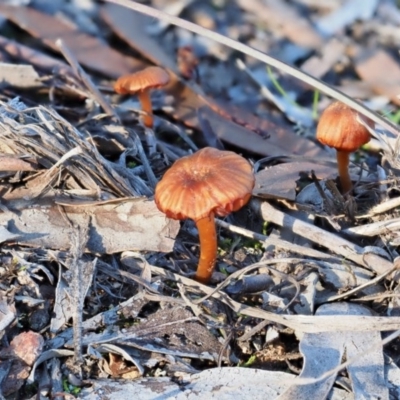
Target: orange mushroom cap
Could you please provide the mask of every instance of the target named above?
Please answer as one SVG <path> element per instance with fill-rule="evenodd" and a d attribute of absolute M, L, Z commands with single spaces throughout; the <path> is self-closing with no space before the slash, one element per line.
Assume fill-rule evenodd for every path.
<path fill-rule="evenodd" d="M 176 161 L 164 175 L 162 179 L 157 185 L 155 191 L 155 201 L 158 208 L 170 218 L 177 219 L 184 219 L 189 218 L 197 221 L 204 218 L 212 212 L 219 216 L 223 216 L 239 209 L 249 201 L 255 181 L 252 167 L 247 160 L 231 151 L 222 151 L 210 147 L 206 147 L 189 156 L 184 157 Z"/>
<path fill-rule="evenodd" d="M 318 123 L 316 137 L 321 143 L 334 148 L 339 151 L 352 152 L 356 151 L 362 145 L 370 141 L 371 136 L 367 128 L 357 120 L 359 113 L 343 103 L 337 101 L 330 104 L 323 112 Z M 366 119 L 367 125 L 374 129 L 374 123 L 371 119 Z"/>
<path fill-rule="evenodd" d="M 169 74 L 163 69 L 159 67 L 155 66 L 151 66 L 135 73 L 122 76 L 115 82 L 114 89 L 117 93 L 122 94 L 131 94 L 148 89 L 154 88 L 158 88 L 164 86 L 168 84 L 170 80 Z"/>

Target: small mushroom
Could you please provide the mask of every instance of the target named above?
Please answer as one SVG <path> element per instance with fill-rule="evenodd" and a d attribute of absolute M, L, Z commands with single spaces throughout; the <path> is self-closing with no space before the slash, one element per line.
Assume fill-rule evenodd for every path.
<path fill-rule="evenodd" d="M 205 284 L 209 282 L 214 268 L 217 254 L 217 237 L 214 216 L 224 216 L 239 209 L 247 203 L 250 198 L 255 181 L 252 167 L 247 160 L 231 151 L 221 151 L 210 147 L 206 147 L 189 156 L 184 157 L 176 161 L 166 173 L 156 187 L 155 192 L 155 201 L 158 208 L 170 218 L 179 220 L 189 218 L 194 220 L 198 229 L 200 242 L 200 257 L 195 279 Z"/>
<path fill-rule="evenodd" d="M 142 109 L 145 113 L 143 120 L 144 125 L 149 128 L 153 128 L 153 121 L 152 106 L 150 94 L 150 89 L 159 88 L 168 84 L 170 80 L 169 74 L 162 68 L 155 66 L 151 66 L 132 74 L 121 76 L 116 82 L 114 86 L 115 91 L 120 94 L 136 94 L 137 92 Z"/>
<path fill-rule="evenodd" d="M 352 184 L 348 170 L 350 153 L 355 151 L 361 146 L 370 141 L 371 136 L 367 128 L 358 121 L 359 113 L 343 103 L 337 101 L 330 104 L 323 112 L 318 123 L 316 138 L 323 144 L 336 149 L 337 153 L 337 157 L 338 169 L 341 186 L 341 190 L 343 194 L 349 193 L 352 189 Z M 365 117 L 366 124 L 374 129 L 374 122 Z"/>

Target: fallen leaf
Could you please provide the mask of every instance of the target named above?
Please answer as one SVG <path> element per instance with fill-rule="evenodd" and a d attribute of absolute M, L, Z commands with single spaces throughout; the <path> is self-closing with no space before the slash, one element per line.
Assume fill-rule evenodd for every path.
<path fill-rule="evenodd" d="M 332 70 L 334 66 L 344 55 L 346 47 L 344 42 L 336 38 L 333 38 L 330 40 L 321 47 L 319 53 L 309 58 L 302 64 L 301 69 L 305 72 L 317 78 L 321 78 L 327 73 Z"/>
<path fill-rule="evenodd" d="M 149 60 L 155 64 L 160 65 L 173 71 L 178 74 L 177 66 L 175 60 L 171 57 L 168 54 L 155 38 L 146 33 L 146 29 L 152 22 L 151 18 L 118 5 L 107 3 L 100 8 L 100 14 L 104 20 L 113 30 L 118 36 L 129 43 L 129 45 Z"/>
<path fill-rule="evenodd" d="M 322 46 L 322 38 L 306 17 L 301 14 L 293 4 L 288 4 L 279 0 L 265 0 L 261 2 L 257 0 L 238 0 L 239 6 L 245 10 L 255 14 L 258 19 L 267 23 L 271 31 L 278 32 L 283 36 L 300 46 L 314 49 Z"/>
<path fill-rule="evenodd" d="M 18 215 L 12 212 L 4 212 L 0 214 L 0 224 L 4 224 L 11 233 L 20 235 L 19 242 L 40 248 L 65 249 L 70 249 L 70 233 L 73 229 L 67 220 L 78 226 L 84 226 L 90 221 L 91 227 L 86 251 L 94 253 L 110 254 L 127 250 L 142 250 L 168 252 L 173 251 L 174 239 L 178 232 L 180 226 L 178 221 L 168 219 L 156 207 L 153 201 L 142 198 L 127 198 L 114 201 L 108 204 L 92 202 L 81 204 L 76 203 L 57 205 L 49 200 L 45 203 L 37 200 L 34 206 L 19 211 Z"/>
<path fill-rule="evenodd" d="M 323 156 L 327 154 L 324 150 L 312 142 L 306 139 L 296 135 L 291 130 L 282 128 L 277 125 L 265 120 L 252 116 L 251 125 L 257 127 L 260 131 L 270 135 L 265 139 L 260 135 L 223 117 L 219 114 L 207 107 L 203 107 L 199 112 L 204 119 L 208 120 L 211 127 L 218 137 L 225 142 L 247 150 L 256 154 L 274 156 L 303 155 L 309 157 Z"/>
<path fill-rule="evenodd" d="M 347 368 L 354 392 L 354 398 L 389 399 L 389 390 L 386 383 L 385 376 L 381 334 L 377 331 L 370 332 L 340 332 L 330 333 L 326 332 L 305 334 L 300 343 L 300 351 L 304 357 L 304 364 L 299 378 L 318 379 L 321 375 L 341 365 L 343 355 L 352 362 Z M 280 396 L 278 400 L 307 399 L 322 399 L 327 397 L 336 379 L 337 373 L 332 373 L 327 378 L 318 380 L 309 384 L 296 384 L 296 382 Z M 373 314 L 365 307 L 357 304 L 345 303 L 334 303 L 321 306 L 317 311 L 316 315 L 356 315 L 365 316 Z M 364 397 L 367 392 L 369 397 Z"/>
<path fill-rule="evenodd" d="M 59 277 L 57 285 L 53 313 L 50 324 L 50 332 L 56 333 L 72 319 L 75 318 L 78 312 L 76 304 L 76 286 L 73 279 L 71 270 L 64 271 L 60 265 L 59 272 Z M 79 284 L 80 297 L 84 300 L 93 281 L 94 273 L 97 261 L 97 259 L 85 261 L 79 259 L 78 264 L 69 268 L 81 268 L 81 278 Z"/>
<path fill-rule="evenodd" d="M 59 49 L 55 43 L 58 38 L 62 38 L 66 45 L 81 64 L 93 70 L 113 78 L 126 74 L 136 69 L 142 69 L 143 63 L 131 57 L 127 57 L 115 50 L 109 47 L 105 42 L 78 30 L 55 16 L 49 15 L 29 7 L 19 6 L 12 6 L 0 4 L 0 14 L 14 23 L 34 37 L 39 39 L 53 50 L 59 52 Z"/>
<path fill-rule="evenodd" d="M 25 62 L 36 68 L 49 73 L 57 73 L 61 75 L 76 76 L 71 67 L 61 61 L 54 58 L 39 51 L 23 45 L 17 42 L 2 36 L 0 36 L 0 51 L 9 57 L 19 62 Z"/>
<path fill-rule="evenodd" d="M 328 14 L 321 17 L 316 22 L 316 27 L 321 33 L 327 37 L 329 37 L 355 22 L 357 20 L 369 20 L 373 15 L 378 5 L 378 0 L 363 0 L 362 7 L 359 0 L 348 0 L 348 1 L 336 4 L 340 4 L 337 9 Z"/>
<path fill-rule="evenodd" d="M 32 331 L 27 331 L 29 332 L 24 332 L 16 336 L 11 342 L 9 347 L 9 351 L 27 364 L 27 365 L 32 366 L 41 353 L 43 349 L 44 345 L 44 341 L 43 337 L 39 334 Z"/>
<path fill-rule="evenodd" d="M 209 369 L 189 376 L 185 379 L 186 383 L 182 388 L 169 378 L 144 378 L 131 381 L 117 381 L 96 379 L 91 381 L 92 386 L 84 388 L 79 396 L 81 400 L 99 399 L 107 393 L 107 400 L 135 399 L 148 400 L 159 398 L 162 392 L 162 398 L 168 398 L 206 400 L 210 399 L 210 392 L 214 398 L 223 400 L 238 399 L 249 399 L 256 400 L 275 399 L 292 383 L 296 376 L 285 372 L 263 370 L 251 368 L 225 367 Z M 353 400 L 354 396 L 343 389 L 333 388 L 330 400 Z"/>
<path fill-rule="evenodd" d="M 278 165 L 263 169 L 256 174 L 256 183 L 253 191 L 253 195 L 265 198 L 284 199 L 292 201 L 296 200 L 296 191 L 297 183 L 296 181 L 300 179 L 300 174 L 303 173 L 307 176 L 309 176 L 312 169 L 319 178 L 326 178 L 336 174 L 337 172 L 336 168 L 317 164 L 311 162 L 295 161 L 293 162 L 283 163 Z"/>
<path fill-rule="evenodd" d="M 126 328 L 122 334 L 119 332 L 106 332 L 98 334 L 88 334 L 83 337 L 83 344 L 97 344 L 112 343 L 120 346 L 124 346 L 124 349 L 131 347 L 140 349 L 144 351 L 155 352 L 183 357 L 197 358 L 205 360 L 216 360 L 221 349 L 221 345 L 212 333 L 194 317 L 192 313 L 184 307 L 176 305 L 166 305 L 165 307 L 148 316 L 147 320 L 133 326 Z"/>
<path fill-rule="evenodd" d="M 400 92 L 400 68 L 399 64 L 389 53 L 384 50 L 379 49 L 369 53 L 362 52 L 357 58 L 355 62 L 355 68 L 357 73 L 363 81 L 368 83 L 373 90 L 377 93 L 386 96 L 397 105 L 400 105 L 400 100 L 399 96 Z"/>
<path fill-rule="evenodd" d="M 15 313 L 15 308 L 13 305 L 9 305 L 7 301 L 0 292 L 0 332 L 4 331 L 7 327 L 14 319 L 16 314 Z"/>
<path fill-rule="evenodd" d="M 22 159 L 15 156 L 7 155 L 0 155 L 0 171 L 11 171 L 15 172 L 20 171 L 33 171 L 38 170 L 30 163 L 22 160 Z M 1 67 L 0 65 L 0 69 L 1 71 Z"/>
<path fill-rule="evenodd" d="M 39 80 L 39 75 L 31 65 L 19 65 L 3 63 L 0 63 L 0 81 L 3 85 L 26 89 L 29 88 L 39 88 L 44 86 Z"/>

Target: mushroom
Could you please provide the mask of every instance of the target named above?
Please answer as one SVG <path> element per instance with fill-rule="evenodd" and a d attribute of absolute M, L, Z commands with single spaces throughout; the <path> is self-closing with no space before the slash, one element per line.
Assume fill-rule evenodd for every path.
<path fill-rule="evenodd" d="M 343 194 L 349 193 L 352 189 L 352 184 L 348 170 L 350 153 L 355 151 L 364 144 L 370 141 L 371 136 L 367 128 L 358 121 L 359 113 L 343 103 L 337 101 L 330 104 L 323 112 L 318 123 L 316 137 L 321 143 L 336 149 L 337 153 L 337 157 L 338 169 L 341 186 L 341 190 Z M 365 117 L 366 124 L 374 129 L 374 122 Z"/>
<path fill-rule="evenodd" d="M 113 89 L 119 94 L 133 94 L 137 93 L 142 109 L 145 113 L 143 120 L 144 125 L 149 128 L 153 128 L 152 102 L 151 104 L 150 89 L 157 88 L 167 85 L 170 80 L 169 74 L 162 68 L 155 66 L 151 66 L 132 74 L 121 76 L 116 82 Z"/>
<path fill-rule="evenodd" d="M 214 268 L 217 254 L 217 237 L 214 216 L 224 216 L 239 209 L 249 201 L 255 181 L 252 167 L 247 160 L 231 151 L 222 151 L 207 146 L 193 154 L 177 160 L 165 174 L 155 188 L 155 201 L 158 208 L 170 218 L 179 220 L 189 218 L 194 220 L 198 229 L 200 242 L 200 257 L 195 279 L 205 284 L 209 282 Z"/>

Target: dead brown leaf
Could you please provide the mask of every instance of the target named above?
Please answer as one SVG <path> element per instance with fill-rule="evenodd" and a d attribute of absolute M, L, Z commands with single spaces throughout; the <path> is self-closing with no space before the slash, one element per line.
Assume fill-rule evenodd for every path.
<path fill-rule="evenodd" d="M 1 363 L 5 363 L 9 362 L 10 366 L 7 377 L 1 384 L 1 389 L 3 394 L 6 395 L 17 392 L 25 382 L 29 375 L 31 367 L 42 352 L 44 345 L 44 340 L 41 335 L 32 331 L 28 331 L 17 335 L 11 342 L 9 346 L 0 351 L 0 357 Z"/>
<path fill-rule="evenodd" d="M 75 76 L 73 70 L 66 64 L 61 61 L 56 59 L 37 50 L 31 48 L 2 36 L 0 36 L 0 51 L 9 57 L 16 60 L 18 62 L 24 62 L 42 71 L 49 73 L 57 73 L 61 75 Z"/>
<path fill-rule="evenodd" d="M 163 48 L 154 38 L 147 34 L 146 27 L 151 23 L 151 18 L 120 6 L 114 4 L 106 3 L 101 8 L 101 15 L 104 20 L 120 38 L 126 41 L 129 45 L 146 58 L 156 65 L 160 65 L 176 73 L 178 72 L 176 62 Z"/>
<path fill-rule="evenodd" d="M 9 349 L 13 355 L 24 361 L 27 365 L 32 366 L 41 353 L 43 349 L 44 344 L 44 340 L 42 336 L 38 333 L 31 331 L 27 331 L 29 332 L 24 332 L 18 335 L 11 341 Z"/>
<path fill-rule="evenodd" d="M 265 198 L 282 199 L 293 201 L 296 199 L 296 189 L 297 185 L 296 181 L 300 178 L 300 174 L 303 173 L 307 176 L 309 176 L 312 169 L 319 178 L 326 178 L 337 173 L 336 168 L 320 165 L 314 163 L 301 161 L 299 162 L 295 161 L 293 162 L 285 163 L 270 167 L 260 171 L 256 175 L 256 183 L 253 192 L 254 195 Z"/>
<path fill-rule="evenodd" d="M 296 135 L 292 130 L 279 126 L 266 120 L 250 115 L 246 118 L 251 118 L 252 126 L 257 127 L 259 131 L 269 134 L 268 138 L 264 138 L 260 135 L 223 117 L 207 107 L 203 107 L 199 112 L 203 118 L 207 119 L 211 127 L 219 138 L 226 142 L 260 155 L 267 156 L 302 155 L 310 157 L 322 156 L 326 156 L 326 152 L 311 141 Z"/>
<path fill-rule="evenodd" d="M 14 23 L 34 37 L 39 39 L 53 50 L 58 52 L 59 50 L 55 43 L 58 38 L 62 38 L 65 43 L 81 64 L 91 69 L 107 76 L 115 78 L 121 75 L 126 74 L 135 69 L 139 69 L 143 67 L 143 63 L 134 59 L 122 55 L 107 44 L 99 39 L 82 32 L 67 24 L 59 18 L 44 13 L 29 7 L 19 6 L 12 6 L 0 4 L 0 14 Z"/>
<path fill-rule="evenodd" d="M 376 93 L 387 96 L 391 101 L 400 106 L 400 100 L 399 96 L 400 92 L 400 67 L 398 62 L 385 50 L 378 49 L 372 52 L 362 52 L 355 62 L 355 68 L 358 74 Z"/>

